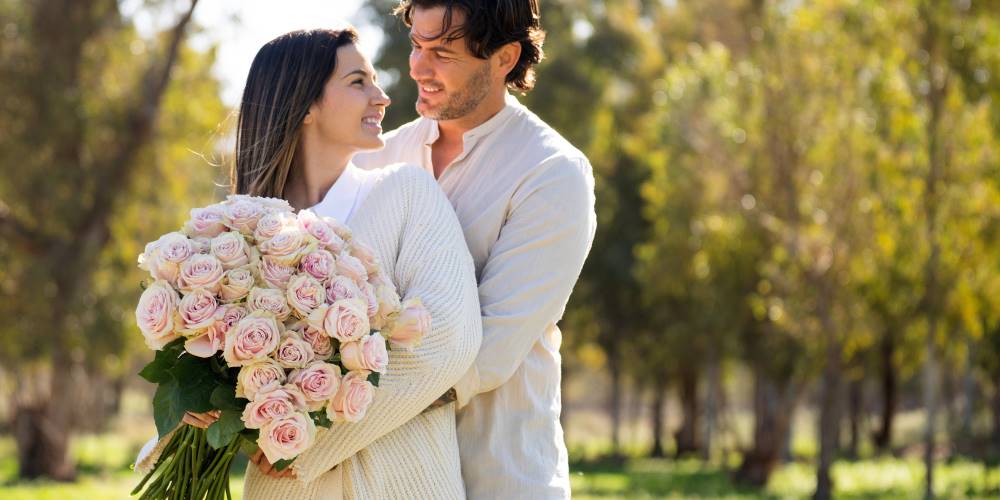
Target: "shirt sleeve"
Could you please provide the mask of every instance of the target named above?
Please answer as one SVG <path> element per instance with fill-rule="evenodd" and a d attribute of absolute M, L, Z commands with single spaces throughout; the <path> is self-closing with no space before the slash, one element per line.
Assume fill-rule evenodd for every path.
<path fill-rule="evenodd" d="M 398 428 L 416 416 L 457 381 L 473 362 L 481 340 L 481 324 L 473 263 L 466 246 L 459 223 L 449 203 L 431 176 L 414 166 L 406 166 L 410 173 L 397 180 L 412 195 L 398 202 L 408 213 L 399 241 L 393 278 L 403 299 L 419 296 L 432 318 L 432 328 L 412 352 L 391 349 L 388 368 L 375 392 L 375 398 L 364 419 L 355 423 L 333 423 L 329 429 L 320 429 L 315 444 L 292 463 L 298 481 L 309 483 L 381 437 Z M 395 200 L 386 200 L 384 208 L 365 222 L 377 227 L 392 227 Z M 370 243 L 374 246 L 394 244 L 389 240 Z M 378 196 L 379 192 L 373 191 L 371 196 Z"/>
<path fill-rule="evenodd" d="M 510 379 L 547 327 L 560 319 L 593 241 L 596 224 L 593 175 L 586 159 L 556 157 L 539 167 L 539 174 L 526 180 L 513 196 L 508 216 L 484 266 L 478 287 L 483 323 L 483 340 L 476 362 L 455 387 L 459 408 L 477 394 L 492 391 Z"/>

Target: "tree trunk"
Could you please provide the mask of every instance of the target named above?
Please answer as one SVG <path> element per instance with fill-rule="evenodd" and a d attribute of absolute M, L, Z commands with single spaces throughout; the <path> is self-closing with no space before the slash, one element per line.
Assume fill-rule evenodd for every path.
<path fill-rule="evenodd" d="M 771 473 L 779 464 L 785 442 L 788 437 L 788 433 L 797 393 L 791 382 L 787 380 L 778 381 L 770 378 L 760 367 L 756 367 L 754 375 L 754 431 L 752 448 L 744 453 L 743 459 L 733 478 L 740 483 L 757 487 L 765 486 Z"/>
<path fill-rule="evenodd" d="M 675 455 L 680 457 L 697 454 L 701 451 L 700 428 L 700 409 L 698 393 L 698 371 L 696 367 L 681 369 L 678 380 L 679 386 L 679 391 L 682 413 L 682 425 L 675 433 L 676 450 Z"/>
<path fill-rule="evenodd" d="M 706 399 L 703 451 L 702 459 L 707 462 L 711 460 L 712 449 L 719 404 L 719 363 L 713 355 L 709 364 L 707 378 L 708 385 Z"/>
<path fill-rule="evenodd" d="M 663 378 L 658 378 L 653 385 L 653 395 L 651 409 L 651 418 L 653 443 L 649 455 L 653 458 L 660 458 L 665 457 L 665 453 L 663 443 L 663 430 L 665 423 L 665 407 L 667 391 L 668 386 Z"/>
<path fill-rule="evenodd" d="M 857 379 L 850 382 L 848 399 L 849 409 L 849 440 L 846 452 L 847 456 L 852 460 L 857 460 L 859 456 L 860 436 L 861 432 L 860 425 L 863 413 L 862 408 L 863 390 L 863 384 L 861 379 Z"/>
<path fill-rule="evenodd" d="M 993 378 L 992 411 L 992 439 L 995 450 L 1000 450 L 1000 374 L 996 374 Z"/>
<path fill-rule="evenodd" d="M 898 406 L 898 382 L 893 360 L 896 347 L 895 338 L 895 333 L 887 329 L 880 345 L 880 381 L 882 401 L 879 430 L 873 436 L 874 444 L 879 453 L 887 453 L 891 445 L 893 426 L 896 410 Z"/>
<path fill-rule="evenodd" d="M 622 378 L 620 362 L 620 355 L 617 349 L 611 347 L 608 351 L 608 365 L 611 381 L 608 405 L 608 409 L 611 419 L 611 455 L 616 457 L 621 455 L 621 442 L 620 438 L 621 422 L 621 406 Z"/>
<path fill-rule="evenodd" d="M 813 498 L 817 500 L 828 500 L 832 498 L 833 484 L 830 472 L 839 442 L 841 386 L 842 382 L 841 355 L 842 349 L 832 321 L 832 309 L 830 285 L 823 284 L 821 288 L 818 310 L 826 336 L 825 361 L 823 369 L 819 428 L 820 440 L 819 461 L 817 469 L 817 485 Z"/>

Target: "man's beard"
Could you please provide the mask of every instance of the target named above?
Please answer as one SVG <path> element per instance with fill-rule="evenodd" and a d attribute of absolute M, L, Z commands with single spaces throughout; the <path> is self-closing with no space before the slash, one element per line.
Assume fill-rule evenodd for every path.
<path fill-rule="evenodd" d="M 483 64 L 482 68 L 473 73 L 465 86 L 449 96 L 445 103 L 437 110 L 428 110 L 420 114 L 426 118 L 440 121 L 457 119 L 465 116 L 472 112 L 488 95 L 491 73 L 489 64 Z"/>

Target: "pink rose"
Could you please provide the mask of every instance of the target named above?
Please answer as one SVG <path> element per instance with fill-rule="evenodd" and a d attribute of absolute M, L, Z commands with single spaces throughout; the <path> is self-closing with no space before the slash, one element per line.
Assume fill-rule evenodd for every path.
<path fill-rule="evenodd" d="M 226 272 L 219 292 L 220 299 L 224 302 L 235 302 L 241 300 L 246 297 L 254 286 L 255 280 L 253 275 L 249 268 L 245 267 L 240 267 Z"/>
<path fill-rule="evenodd" d="M 183 231 L 191 237 L 201 236 L 202 237 L 213 238 L 225 230 L 223 211 L 219 205 L 214 205 L 204 208 L 195 208 L 190 211 L 190 220 L 186 222 Z"/>
<path fill-rule="evenodd" d="M 275 261 L 286 266 L 297 266 L 302 256 L 312 251 L 304 234 L 298 227 L 293 226 L 289 226 L 284 228 L 276 235 L 270 239 L 258 245 L 261 252 Z"/>
<path fill-rule="evenodd" d="M 277 386 L 284 384 L 286 379 L 285 370 L 275 361 L 269 358 L 264 359 L 244 366 L 240 369 L 237 379 L 236 390 L 236 396 L 242 398 L 254 400 L 257 394 L 264 388 L 273 384 Z"/>
<path fill-rule="evenodd" d="M 230 367 L 244 366 L 253 362 L 266 358 L 277 346 L 280 339 L 281 331 L 273 314 L 269 312 L 257 310 L 250 313 L 226 333 L 226 339 L 224 349 L 224 358 Z"/>
<path fill-rule="evenodd" d="M 399 296 L 396 291 L 395 287 L 390 283 L 377 286 L 375 293 L 378 306 L 377 312 L 372 320 L 372 326 L 374 329 L 381 330 L 393 322 L 402 308 Z"/>
<path fill-rule="evenodd" d="M 214 324 L 216 320 L 216 313 L 218 309 L 218 302 L 213 294 L 200 287 L 185 295 L 178 304 L 178 314 L 181 321 L 179 332 L 188 336 L 200 333 Z"/>
<path fill-rule="evenodd" d="M 346 276 L 336 276 L 327 286 L 327 298 L 328 302 L 332 303 L 338 300 L 348 299 L 363 298 L 362 292 L 354 280 Z"/>
<path fill-rule="evenodd" d="M 197 336 L 186 340 L 184 344 L 185 350 L 192 355 L 203 358 L 209 358 L 215 355 L 218 351 L 224 347 L 225 341 L 224 324 L 217 322 Z"/>
<path fill-rule="evenodd" d="M 345 225 L 334 218 L 326 216 L 321 217 L 321 219 L 328 224 L 341 239 L 345 242 L 350 242 L 353 238 L 352 231 Z M 335 250 L 330 249 L 336 253 L 340 253 L 340 249 Z"/>
<path fill-rule="evenodd" d="M 301 338 L 299 334 L 288 330 L 282 337 L 274 353 L 273 357 L 283 368 L 290 369 L 303 368 L 314 360 L 314 355 L 311 345 Z"/>
<path fill-rule="evenodd" d="M 370 327 L 367 314 L 367 304 L 360 299 L 341 299 L 330 305 L 325 304 L 315 309 L 308 319 L 309 325 L 323 331 L 329 336 L 334 338 L 341 342 L 347 342 L 361 339 L 370 332 Z"/>
<path fill-rule="evenodd" d="M 179 274 L 180 266 L 163 258 L 157 247 L 157 240 L 147 244 L 143 253 L 138 256 L 138 267 L 148 272 L 156 280 L 163 280 L 172 284 L 176 283 Z"/>
<path fill-rule="evenodd" d="M 164 235 L 159 238 L 156 243 L 157 250 L 164 260 L 174 263 L 179 265 L 193 255 L 195 251 L 190 240 L 184 234 L 177 232 L 172 232 Z"/>
<path fill-rule="evenodd" d="M 351 422 L 357 422 L 363 419 L 374 398 L 374 387 L 367 379 L 370 372 L 361 370 L 359 371 L 350 371 L 342 378 L 338 392 L 329 402 L 326 407 L 327 416 L 331 421 L 338 422 L 346 421 Z"/>
<path fill-rule="evenodd" d="M 321 331 L 306 325 L 302 331 L 302 338 L 311 345 L 314 354 L 317 359 L 324 360 L 328 359 L 333 353 L 333 346 L 331 338 Z"/>
<path fill-rule="evenodd" d="M 302 259 L 300 263 L 301 270 L 315 278 L 321 282 L 327 282 L 334 276 L 336 265 L 334 255 L 325 250 L 317 250 L 305 255 Z"/>
<path fill-rule="evenodd" d="M 249 256 L 250 250 L 243 236 L 237 232 L 231 231 L 220 234 L 211 240 L 211 254 L 215 256 L 222 264 L 224 269 L 229 270 L 249 264 Z"/>
<path fill-rule="evenodd" d="M 296 413 L 285 418 L 273 420 L 261 428 L 258 444 L 268 461 L 275 464 L 278 460 L 295 458 L 309 448 L 314 441 L 317 433 L 315 425 L 311 417 L 303 413 Z"/>
<path fill-rule="evenodd" d="M 232 194 L 227 196 L 227 202 L 233 203 L 239 201 L 244 201 L 254 203 L 260 206 L 265 213 L 277 212 L 292 212 L 294 208 L 285 200 L 280 198 L 253 196 L 242 194 Z"/>
<path fill-rule="evenodd" d="M 177 293 L 166 281 L 157 280 L 142 293 L 136 311 L 136 322 L 142 333 L 148 347 L 154 350 L 159 350 L 179 336 L 174 330 L 174 319 L 177 303 L 179 299 Z"/>
<path fill-rule="evenodd" d="M 216 314 L 217 323 L 223 333 L 227 333 L 232 327 L 249 314 L 250 311 L 243 304 L 230 304 L 220 306 L 220 307 Z"/>
<path fill-rule="evenodd" d="M 262 279 L 271 286 L 276 288 L 285 289 L 289 281 L 296 271 L 295 267 L 282 264 L 279 259 L 272 256 L 265 255 L 261 259 L 260 270 Z"/>
<path fill-rule="evenodd" d="M 197 254 L 192 256 L 181 264 L 178 279 L 178 287 L 183 293 L 188 293 L 197 288 L 203 288 L 212 293 L 218 293 L 224 273 L 223 266 L 218 259 L 210 255 Z"/>
<path fill-rule="evenodd" d="M 368 274 L 374 274 L 379 271 L 380 267 L 379 261 L 372 249 L 355 239 L 352 242 L 350 246 L 350 254 L 359 260 L 366 270 Z"/>
<path fill-rule="evenodd" d="M 324 407 L 328 400 L 332 398 L 338 391 L 342 377 L 340 366 L 320 361 L 314 361 L 304 368 L 293 370 L 288 377 L 289 382 L 298 386 L 306 398 L 309 411 L 316 411 Z"/>
<path fill-rule="evenodd" d="M 206 237 L 202 237 L 194 237 L 190 239 L 192 247 L 197 254 L 209 254 L 211 249 L 211 239 Z"/>
<path fill-rule="evenodd" d="M 370 320 L 376 316 L 379 307 L 376 295 L 375 288 L 370 284 L 366 282 L 361 284 L 362 297 L 367 303 L 367 313 Z"/>
<path fill-rule="evenodd" d="M 385 340 L 378 332 L 363 338 L 359 341 L 340 344 L 340 350 L 344 367 L 349 370 L 365 370 L 384 373 L 388 364 L 388 353 L 386 349 Z"/>
<path fill-rule="evenodd" d="M 258 429 L 273 419 L 279 419 L 307 409 L 307 403 L 304 395 L 298 387 L 292 384 L 280 385 L 274 381 L 260 388 L 251 401 L 244 409 L 242 418 L 247 428 Z"/>
<path fill-rule="evenodd" d="M 298 212 L 297 218 L 299 224 L 303 230 L 317 240 L 322 247 L 327 248 L 343 248 L 344 242 L 333 229 L 329 225 L 319 218 L 311 210 L 302 210 Z"/>
<path fill-rule="evenodd" d="M 339 274 L 349 277 L 359 283 L 367 282 L 367 271 L 361 261 L 347 253 L 343 252 L 337 257 L 337 270 Z"/>
<path fill-rule="evenodd" d="M 252 235 L 258 222 L 266 213 L 263 206 L 256 202 L 249 199 L 237 199 L 232 201 L 228 201 L 223 207 L 223 213 L 225 225 L 230 228 L 246 235 Z"/>
<path fill-rule="evenodd" d="M 431 315 L 423 306 L 419 299 L 415 298 L 406 300 L 402 305 L 402 310 L 388 333 L 392 345 L 411 351 L 420 341 L 425 334 L 431 330 Z"/>
<path fill-rule="evenodd" d="M 302 318 L 307 318 L 315 308 L 323 304 L 326 300 L 327 296 L 325 288 L 322 284 L 309 274 L 299 274 L 291 279 L 288 285 L 285 296 L 287 303 L 298 316 Z"/>
<path fill-rule="evenodd" d="M 250 311 L 262 310 L 270 312 L 276 317 L 278 321 L 285 321 L 291 314 L 291 309 L 285 298 L 285 292 L 279 289 L 254 287 L 250 292 L 247 298 L 247 306 Z"/>
<path fill-rule="evenodd" d="M 260 219 L 254 232 L 255 239 L 260 243 L 270 239 L 277 235 L 280 231 L 294 220 L 290 214 L 276 211 L 268 214 Z"/>

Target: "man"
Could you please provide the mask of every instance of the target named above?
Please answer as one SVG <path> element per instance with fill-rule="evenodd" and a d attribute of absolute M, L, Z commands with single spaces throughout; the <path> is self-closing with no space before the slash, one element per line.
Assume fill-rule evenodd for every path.
<path fill-rule="evenodd" d="M 456 210 L 476 266 L 483 321 L 483 343 L 474 366 L 455 388 L 463 478 L 469 498 L 566 498 L 570 496 L 567 455 L 560 423 L 561 334 L 556 326 L 591 246 L 596 224 L 591 166 L 585 156 L 508 94 L 508 90 L 527 92 L 534 84 L 533 66 L 542 59 L 542 38 L 536 0 L 403 0 L 396 12 L 411 29 L 410 75 L 420 90 L 416 108 L 421 117 L 386 135 L 386 148 L 354 158 L 362 168 L 375 168 L 397 162 L 415 163 L 432 171 Z"/>

